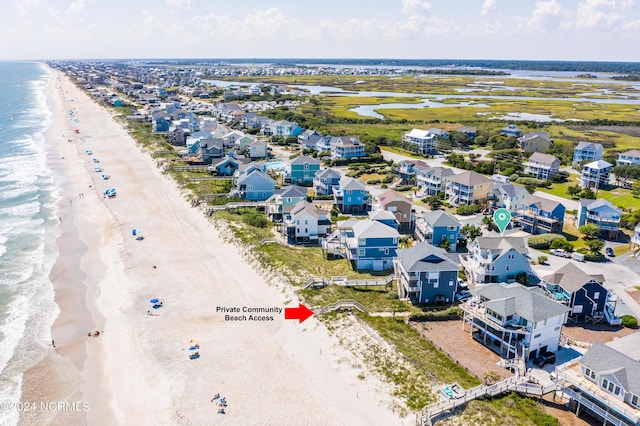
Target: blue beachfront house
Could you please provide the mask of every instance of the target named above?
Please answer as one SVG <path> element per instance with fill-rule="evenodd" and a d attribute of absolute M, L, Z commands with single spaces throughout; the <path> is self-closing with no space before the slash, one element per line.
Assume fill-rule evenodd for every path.
<path fill-rule="evenodd" d="M 395 276 L 398 283 L 398 292 L 400 299 L 408 299 L 414 303 L 446 303 L 454 301 L 459 268 L 458 264 L 448 257 L 444 249 L 436 247 L 426 242 L 422 242 L 408 249 L 400 249 L 394 263 Z"/>
<path fill-rule="evenodd" d="M 616 239 L 618 235 L 619 225 L 622 211 L 605 199 L 590 200 L 592 199 L 579 199 L 579 206 L 576 220 L 578 228 L 588 223 L 592 223 L 598 225 L 603 235 L 611 239 Z"/>
<path fill-rule="evenodd" d="M 338 187 L 334 189 L 333 193 L 334 197 L 334 205 L 341 213 L 352 214 L 362 214 L 369 210 L 371 205 L 371 200 L 368 191 L 364 185 L 356 179 L 349 177 L 344 177 L 340 179 Z"/>
<path fill-rule="evenodd" d="M 337 231 L 332 234 L 323 241 L 323 248 L 334 252 L 341 251 L 346 258 L 351 261 L 355 270 L 362 270 L 383 271 L 393 267 L 393 259 L 397 254 L 399 235 L 397 230 L 380 222 L 367 219 L 357 220 L 352 219 L 339 223 Z"/>
<path fill-rule="evenodd" d="M 522 207 L 518 210 L 514 220 L 519 223 L 524 231 L 533 234 L 556 233 L 562 233 L 565 213 L 565 206 L 561 203 L 544 198 L 531 194 L 526 197 L 522 203 Z"/>
<path fill-rule="evenodd" d="M 341 177 L 340 173 L 336 170 L 328 168 L 318 171 L 315 176 L 313 183 L 313 187 L 316 195 L 329 195 L 333 194 L 333 188 L 339 184 Z"/>
<path fill-rule="evenodd" d="M 265 171 L 253 166 L 251 166 L 240 172 L 235 180 L 237 189 L 229 195 L 239 195 L 241 199 L 251 201 L 262 201 L 266 200 L 274 194 L 275 186 L 275 182 Z"/>
<path fill-rule="evenodd" d="M 475 283 L 484 283 L 515 282 L 517 276 L 522 273 L 528 276 L 533 274 L 528 257 L 528 247 L 525 238 L 521 237 L 478 237 L 468 246 L 469 254 L 465 257 L 461 257 L 462 263 L 466 270 L 468 279 Z"/>
<path fill-rule="evenodd" d="M 232 176 L 237 171 L 239 166 L 237 160 L 230 155 L 219 161 L 214 161 L 212 165 L 207 168 L 208 172 L 220 176 Z"/>
<path fill-rule="evenodd" d="M 315 175 L 320 169 L 320 161 L 310 156 L 300 156 L 290 161 L 291 169 L 291 182 L 298 185 L 308 185 L 310 186 L 314 179 Z"/>
<path fill-rule="evenodd" d="M 415 232 L 418 240 L 423 242 L 427 242 L 433 245 L 437 246 L 446 240 L 449 242 L 449 251 L 455 252 L 457 247 L 458 241 L 464 239 L 460 232 L 461 230 L 461 222 L 453 216 L 446 212 L 441 210 L 437 210 L 423 213 L 416 218 Z"/>

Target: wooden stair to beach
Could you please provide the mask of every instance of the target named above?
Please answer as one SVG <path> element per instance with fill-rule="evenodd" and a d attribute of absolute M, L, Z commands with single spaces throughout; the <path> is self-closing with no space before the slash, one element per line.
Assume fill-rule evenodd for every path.
<path fill-rule="evenodd" d="M 369 313 L 368 310 L 355 300 L 348 299 L 344 300 L 339 300 L 333 304 L 322 307 L 315 307 L 312 309 L 315 314 L 323 314 L 331 311 L 342 310 L 352 310 L 354 309 L 364 313 Z"/>
<path fill-rule="evenodd" d="M 485 397 L 494 397 L 507 392 L 515 392 L 529 396 L 536 396 L 541 397 L 555 390 L 557 385 L 553 383 L 544 387 L 539 384 L 530 382 L 528 377 L 524 376 L 518 378 L 514 376 L 491 385 L 481 385 L 468 390 L 463 397 L 453 399 L 441 400 L 425 407 L 417 418 L 417 426 L 432 426 L 437 421 L 437 417 L 443 414 L 463 405 L 472 400 Z"/>

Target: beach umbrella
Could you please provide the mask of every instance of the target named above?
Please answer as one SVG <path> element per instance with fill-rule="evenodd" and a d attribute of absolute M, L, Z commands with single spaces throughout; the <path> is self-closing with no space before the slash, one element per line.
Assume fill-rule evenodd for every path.
<path fill-rule="evenodd" d="M 135 236 L 138 234 L 138 231 L 135 229 L 132 230 L 132 235 Z"/>
<path fill-rule="evenodd" d="M 155 298 L 154 298 L 150 300 L 150 303 L 154 304 L 159 302 L 159 299 Z"/>
<path fill-rule="evenodd" d="M 199 348 L 194 347 L 196 346 L 193 346 L 189 347 L 190 352 L 191 351 L 194 351 L 198 349 Z"/>

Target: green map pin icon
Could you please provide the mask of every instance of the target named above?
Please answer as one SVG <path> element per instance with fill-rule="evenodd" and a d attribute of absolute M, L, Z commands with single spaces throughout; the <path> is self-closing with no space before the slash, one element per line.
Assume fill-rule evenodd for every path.
<path fill-rule="evenodd" d="M 508 225 L 511 220 L 511 215 L 510 211 L 504 208 L 500 208 L 495 211 L 493 215 L 493 219 L 495 223 L 496 223 L 501 234 L 503 234 Z"/>

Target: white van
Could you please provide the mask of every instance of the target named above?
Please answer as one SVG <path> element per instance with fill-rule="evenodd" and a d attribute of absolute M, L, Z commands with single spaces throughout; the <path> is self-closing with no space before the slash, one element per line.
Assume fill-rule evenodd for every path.
<path fill-rule="evenodd" d="M 577 261 L 584 262 L 585 262 L 585 259 L 584 254 L 579 253 L 575 252 L 572 254 L 572 258 Z"/>

